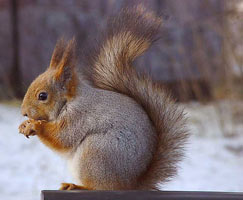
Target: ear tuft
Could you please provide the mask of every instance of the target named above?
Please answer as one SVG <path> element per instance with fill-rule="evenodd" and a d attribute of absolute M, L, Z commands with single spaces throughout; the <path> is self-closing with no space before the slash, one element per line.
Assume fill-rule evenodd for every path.
<path fill-rule="evenodd" d="M 61 80 L 62 79 L 64 81 L 70 79 L 72 75 L 74 67 L 75 67 L 76 62 L 76 58 L 75 49 L 76 45 L 75 38 L 71 39 L 73 40 L 68 41 L 68 42 L 63 53 L 62 52 L 62 57 L 57 66 L 56 69 L 55 77 L 53 77 L 57 80 Z"/>
<path fill-rule="evenodd" d="M 76 93 L 77 83 L 77 74 L 75 73 L 76 59 L 76 45 L 75 38 L 74 38 L 69 41 L 65 43 L 63 39 L 59 40 L 53 54 L 53 58 L 52 59 L 51 64 L 53 63 L 54 64 L 49 67 L 54 70 L 52 71 L 54 72 L 53 77 L 54 81 L 62 88 L 63 88 L 67 91 L 66 96 L 69 98 L 73 97 Z"/>
<path fill-rule="evenodd" d="M 58 40 L 54 50 L 52 56 L 50 64 L 50 68 L 56 68 L 61 60 L 62 57 L 64 53 L 66 45 L 66 43 L 63 37 Z"/>
<path fill-rule="evenodd" d="M 71 67 L 73 67 L 75 65 L 76 61 L 76 57 L 75 53 L 76 47 L 76 41 L 74 37 L 70 40 L 69 40 L 66 46 L 65 50 L 63 54 L 62 59 L 59 65 L 60 65 L 59 67 L 63 66 L 68 65 Z"/>

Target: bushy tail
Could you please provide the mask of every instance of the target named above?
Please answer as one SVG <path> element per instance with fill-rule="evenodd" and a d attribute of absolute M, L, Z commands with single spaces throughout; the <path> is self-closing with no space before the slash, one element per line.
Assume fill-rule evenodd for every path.
<path fill-rule="evenodd" d="M 134 99 L 144 108 L 151 120 L 158 134 L 158 141 L 156 151 L 150 164 L 147 170 L 139 179 L 137 189 L 157 189 L 157 183 L 169 180 L 176 172 L 176 166 L 177 162 L 182 156 L 182 149 L 187 137 L 187 133 L 184 128 L 184 117 L 183 112 L 179 110 L 162 86 L 154 82 L 150 78 L 138 74 L 131 65 L 135 58 L 145 52 L 156 39 L 159 27 L 161 23 L 161 19 L 155 16 L 152 12 L 148 12 L 141 6 L 137 6 L 136 8 L 124 9 L 119 15 L 112 19 L 108 25 L 108 29 L 101 43 L 96 49 L 95 53 L 90 57 L 91 74 L 90 72 L 89 77 L 95 86 L 103 89 L 110 90 L 124 94 Z"/>

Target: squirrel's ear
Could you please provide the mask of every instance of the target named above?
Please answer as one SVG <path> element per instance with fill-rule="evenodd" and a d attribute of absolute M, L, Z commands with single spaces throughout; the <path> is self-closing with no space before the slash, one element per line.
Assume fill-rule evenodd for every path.
<path fill-rule="evenodd" d="M 55 59 L 52 61 L 51 60 L 51 64 L 53 62 L 53 67 L 49 66 L 52 68 L 54 68 L 55 72 L 54 73 L 54 80 L 58 82 L 62 87 L 65 86 L 69 88 L 67 88 L 69 91 L 70 87 L 74 87 L 74 85 L 76 82 L 76 75 L 74 71 L 75 66 L 76 64 L 75 45 L 75 40 L 74 38 L 68 42 L 64 50 L 59 50 L 59 46 L 60 48 L 63 43 L 57 44 L 57 51 L 55 48 L 53 55 Z M 62 53 L 62 56 L 60 60 L 58 61 L 59 57 Z M 55 68 L 56 60 L 58 63 Z M 54 52 L 56 51 L 57 53 Z"/>
<path fill-rule="evenodd" d="M 57 68 L 57 67 L 63 56 L 65 50 L 66 44 L 65 40 L 62 38 L 60 38 L 57 42 L 57 43 L 53 52 L 49 67 L 50 68 Z"/>

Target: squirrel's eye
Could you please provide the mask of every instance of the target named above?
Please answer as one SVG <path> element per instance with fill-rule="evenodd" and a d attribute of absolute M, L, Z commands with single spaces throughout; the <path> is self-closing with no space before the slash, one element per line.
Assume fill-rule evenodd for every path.
<path fill-rule="evenodd" d="M 48 95 L 46 92 L 41 92 L 38 97 L 38 101 L 39 100 L 43 101 L 47 99 Z"/>

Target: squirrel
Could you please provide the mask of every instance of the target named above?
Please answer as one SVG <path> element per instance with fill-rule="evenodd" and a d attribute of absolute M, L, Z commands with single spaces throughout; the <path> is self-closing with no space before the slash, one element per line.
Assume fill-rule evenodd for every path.
<path fill-rule="evenodd" d="M 150 47 L 152 43 L 158 39 L 158 35 L 162 20 L 151 11 L 146 10 L 142 5 L 131 8 L 123 8 L 118 15 L 112 17 L 108 22 L 108 27 L 102 34 L 101 39 L 84 58 L 85 66 L 79 67 L 75 38 L 68 41 L 60 39 L 57 43 L 52 55 L 49 67 L 31 83 L 24 97 L 20 113 L 29 118 L 19 126 L 19 132 L 27 137 L 36 135 L 46 145 L 63 156 L 66 160 L 76 183 L 62 183 L 60 190 L 71 190 L 75 189 L 94 190 L 159 190 L 159 183 L 164 183 L 170 180 L 176 174 L 178 162 L 183 157 L 184 147 L 189 134 L 186 128 L 186 121 L 183 109 L 178 106 L 169 93 L 163 86 L 144 74 L 138 73 L 132 65 L 133 61 Z"/>

